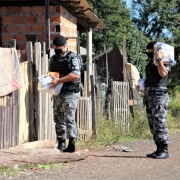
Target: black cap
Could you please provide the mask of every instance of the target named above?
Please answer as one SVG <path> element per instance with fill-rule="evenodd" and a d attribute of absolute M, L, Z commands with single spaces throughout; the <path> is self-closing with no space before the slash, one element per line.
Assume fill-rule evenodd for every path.
<path fill-rule="evenodd" d="M 55 37 L 53 41 L 53 44 L 56 46 L 62 46 L 66 44 L 66 40 L 65 37 L 60 35 L 60 36 Z"/>
<path fill-rule="evenodd" d="M 154 45 L 156 44 L 156 41 L 151 41 L 151 42 L 147 44 L 146 49 L 154 49 Z"/>

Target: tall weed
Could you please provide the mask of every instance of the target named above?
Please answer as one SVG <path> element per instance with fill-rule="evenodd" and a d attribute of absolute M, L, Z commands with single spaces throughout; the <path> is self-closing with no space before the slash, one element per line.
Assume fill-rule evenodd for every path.
<path fill-rule="evenodd" d="M 148 139 L 152 137 L 150 131 L 149 132 L 148 120 L 146 114 L 145 108 L 139 108 L 138 106 L 134 106 L 133 109 L 133 116 L 131 115 L 129 119 L 130 125 L 128 137 L 129 136 L 133 138 L 144 139 Z"/>
<path fill-rule="evenodd" d="M 170 92 L 170 101 L 168 107 L 168 119 L 167 123 L 169 128 L 179 129 L 180 127 L 180 90 L 179 88 L 175 88 L 174 90 Z"/>

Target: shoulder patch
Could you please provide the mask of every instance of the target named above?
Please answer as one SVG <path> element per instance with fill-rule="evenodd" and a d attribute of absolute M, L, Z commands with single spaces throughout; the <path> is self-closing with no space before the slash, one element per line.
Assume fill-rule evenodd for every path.
<path fill-rule="evenodd" d="M 77 59 L 75 58 L 73 60 L 72 58 L 72 63 L 75 67 L 77 64 Z"/>

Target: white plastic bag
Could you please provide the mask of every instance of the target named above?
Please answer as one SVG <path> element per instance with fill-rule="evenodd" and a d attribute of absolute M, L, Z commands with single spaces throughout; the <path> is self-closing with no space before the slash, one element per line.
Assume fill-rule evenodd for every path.
<path fill-rule="evenodd" d="M 163 56 L 161 59 L 162 59 L 163 64 L 168 64 L 172 65 L 172 66 L 176 64 L 176 61 L 174 59 L 174 47 L 170 45 L 162 43 L 163 42 L 157 42 L 154 46 L 154 55 L 155 53 L 155 52 L 160 50 L 161 51 L 162 51 L 164 55 Z M 157 64 L 155 56 L 154 57 L 153 61 L 156 66 L 157 66 Z"/>
<path fill-rule="evenodd" d="M 143 95 L 144 95 L 145 85 L 145 80 L 147 79 L 143 78 L 138 80 L 139 89 L 139 93 Z"/>
<path fill-rule="evenodd" d="M 143 78 L 138 80 L 139 89 L 140 91 L 144 91 L 145 89 L 145 80 L 147 79 Z"/>
<path fill-rule="evenodd" d="M 40 75 L 42 76 L 38 77 L 39 82 L 38 83 L 38 91 L 41 92 L 46 92 L 52 95 L 57 96 L 60 92 L 63 85 L 63 83 L 58 84 L 56 87 L 51 89 L 50 87 L 51 85 L 47 83 L 49 83 L 53 81 L 53 77 L 46 75 Z"/>

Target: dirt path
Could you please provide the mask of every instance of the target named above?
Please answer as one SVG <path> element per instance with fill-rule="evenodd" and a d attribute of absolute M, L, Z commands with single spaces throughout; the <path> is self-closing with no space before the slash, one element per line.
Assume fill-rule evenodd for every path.
<path fill-rule="evenodd" d="M 44 170 L 39 170 L 37 171 L 33 170 L 29 170 L 25 172 L 20 172 L 14 177 L 6 177 L 0 176 L 2 180 L 3 179 L 8 179 L 8 178 L 16 180 L 23 179 L 33 180 L 37 179 L 44 180 L 92 180 L 157 180 L 155 179 L 164 180 L 180 180 L 180 133 L 177 133 L 170 136 L 171 143 L 169 146 L 169 150 L 170 158 L 165 160 L 160 160 L 156 159 L 146 158 L 146 154 L 151 152 L 155 150 L 155 145 L 154 147 L 153 141 L 147 140 L 142 140 L 130 142 L 125 142 L 113 145 L 112 147 L 107 147 L 103 149 L 96 150 L 92 150 L 90 155 L 87 159 L 77 162 L 64 164 L 61 168 L 56 169 Z M 127 147 L 133 150 L 133 152 L 123 152 L 121 147 Z"/>

